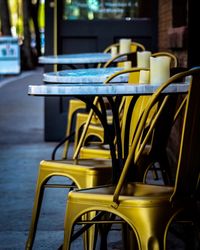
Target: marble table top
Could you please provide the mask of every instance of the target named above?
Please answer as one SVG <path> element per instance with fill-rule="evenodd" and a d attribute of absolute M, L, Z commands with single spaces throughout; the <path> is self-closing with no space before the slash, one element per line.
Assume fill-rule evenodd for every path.
<path fill-rule="evenodd" d="M 44 82 L 53 83 L 92 83 L 103 82 L 107 79 L 106 78 L 113 74 L 122 70 L 123 70 L 123 68 L 112 67 L 108 68 L 98 68 L 80 69 L 66 70 L 55 72 L 44 73 L 43 76 L 43 80 Z M 127 82 L 128 80 L 128 74 L 123 74 L 118 76 L 111 81 L 115 82 Z"/>
<path fill-rule="evenodd" d="M 53 56 L 54 55 L 44 56 L 39 57 L 39 63 L 44 64 L 81 64 L 104 63 L 111 59 L 111 54 L 109 53 L 98 52 L 95 52 L 91 53 L 86 53 L 68 54 Z M 121 61 L 124 58 L 120 58 Z M 118 61 L 117 59 L 116 61 Z"/>
<path fill-rule="evenodd" d="M 130 95 L 128 96 L 135 95 L 146 95 L 154 93 L 159 86 L 154 84 L 135 84 L 121 83 L 109 84 L 98 83 L 94 84 L 57 84 L 35 85 L 29 85 L 28 90 L 28 95 L 43 96 L 103 96 Z M 176 83 L 174 84 L 170 84 L 164 91 L 164 93 L 185 93 L 188 91 L 189 83 Z"/>

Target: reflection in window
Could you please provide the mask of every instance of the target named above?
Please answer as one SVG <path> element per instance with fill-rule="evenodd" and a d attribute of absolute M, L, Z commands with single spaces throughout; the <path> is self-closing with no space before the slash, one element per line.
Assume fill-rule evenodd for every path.
<path fill-rule="evenodd" d="M 139 3 L 138 5 L 139 0 L 121 0 L 119 3 L 119 0 L 64 0 L 64 13 L 63 18 L 66 20 L 78 20 L 83 19 L 81 20 L 106 19 L 120 19 L 125 18 L 129 19 L 138 17 L 138 13 Z"/>

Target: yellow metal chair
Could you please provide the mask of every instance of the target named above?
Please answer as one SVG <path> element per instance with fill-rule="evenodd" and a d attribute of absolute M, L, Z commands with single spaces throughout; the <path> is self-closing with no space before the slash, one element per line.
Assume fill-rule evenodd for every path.
<path fill-rule="evenodd" d="M 145 46 L 143 44 L 136 42 L 131 42 L 130 48 L 130 52 L 134 52 L 136 53 L 138 51 L 145 51 Z M 110 45 L 106 48 L 105 48 L 103 52 L 106 53 L 111 53 L 112 48 L 115 47 L 116 47 L 117 50 L 116 57 L 120 56 L 120 43 L 115 43 Z M 104 68 L 105 67 L 111 64 L 113 59 L 110 60 L 111 61 L 109 61 L 105 64 L 99 63 L 97 67 L 102 67 L 102 64 Z M 122 63 L 117 63 L 118 67 L 122 67 L 125 65 Z M 115 61 L 117 58 L 114 59 Z M 133 66 L 135 66 L 134 64 Z"/>
<path fill-rule="evenodd" d="M 131 46 L 130 51 L 135 52 L 139 50 L 143 51 L 145 50 L 145 46 L 143 44 L 136 42 L 131 42 Z M 119 53 L 120 43 L 115 43 L 108 46 L 108 47 L 104 49 L 104 53 L 108 53 L 111 52 L 112 47 L 116 47 L 117 49 L 117 53 Z"/>
<path fill-rule="evenodd" d="M 74 148 L 75 150 L 77 146 L 77 142 L 79 141 L 80 128 L 83 126 L 84 122 L 84 118 L 86 123 L 88 117 L 86 116 L 88 115 L 84 114 L 79 113 L 77 119 L 76 123 L 75 138 Z M 119 55 L 113 58 L 104 65 L 104 67 L 108 67 L 109 66 L 118 58 L 130 55 L 132 55 L 136 56 L 135 52 L 129 52 L 131 53 L 127 53 Z M 94 118 L 92 118 L 91 116 L 93 122 L 94 121 L 93 125 L 94 124 L 100 124 L 99 120 Z M 100 140 L 103 141 L 104 141 L 104 138 L 101 137 L 102 133 L 100 133 L 99 136 Z M 108 117 L 108 119 L 111 123 L 112 121 L 112 117 Z M 123 71 L 124 73 L 128 73 L 128 71 Z M 106 79 L 105 83 L 109 82 Z M 98 101 L 97 102 L 98 104 Z"/>
<path fill-rule="evenodd" d="M 78 110 L 82 109 L 86 109 L 86 104 L 79 100 L 73 100 L 73 99 L 69 101 L 68 113 L 67 118 L 66 137 L 66 138 L 70 136 L 72 125 L 72 121 L 73 117 Z M 118 53 L 115 57 L 111 58 L 107 63 L 103 64 L 98 64 L 97 68 L 98 67 L 103 67 L 105 68 L 110 66 L 110 65 L 114 63 L 114 61 L 118 60 L 123 57 L 131 58 L 129 59 L 135 58 L 135 52 L 139 50 L 145 51 L 145 47 L 141 44 L 136 42 L 132 42 L 131 44 L 130 53 L 120 54 Z M 67 155 L 69 146 L 69 140 L 66 140 L 63 151 L 62 159 L 67 159 Z M 107 47 L 104 51 L 104 53 L 110 53 L 112 47 L 116 47 L 119 53 L 119 44 L 118 42 Z M 77 127 L 81 127 L 82 124 L 81 121 L 79 125 L 79 120 L 75 122 L 77 123 Z M 123 67 L 123 63 L 117 63 L 118 68 L 119 67 Z M 83 120 L 83 118 L 79 118 L 79 119 Z M 75 142 L 77 139 L 78 138 L 75 138 Z"/>
<path fill-rule="evenodd" d="M 90 159 L 84 160 L 79 160 L 76 164 L 71 160 L 64 160 L 54 161 L 56 160 L 46 161 L 44 160 L 40 162 L 39 170 L 36 189 L 30 229 L 26 245 L 26 249 L 32 249 L 33 243 L 35 238 L 38 221 L 42 203 L 45 188 L 67 188 L 72 189 L 77 188 L 79 189 L 89 187 L 93 187 L 107 183 L 111 183 L 112 177 L 112 166 L 111 159 L 106 160 L 104 159 L 95 159 Z M 71 185 L 55 184 L 49 184 L 48 182 L 51 178 L 56 176 L 62 176 L 67 178 L 71 180 L 72 184 Z M 93 240 L 92 234 L 94 234 L 94 229 L 88 234 L 84 235 L 85 243 L 85 249 L 93 249 Z"/>
<path fill-rule="evenodd" d="M 73 229 L 76 224 L 83 224 L 82 233 L 92 224 L 121 223 L 126 222 L 133 231 L 137 244 L 137 249 L 144 250 L 166 249 L 166 242 L 167 232 L 172 221 L 178 216 L 182 216 L 182 220 L 192 217 L 194 223 L 197 222 L 197 212 L 196 195 L 199 183 L 200 167 L 200 142 L 199 138 L 200 132 L 200 121 L 199 117 L 200 111 L 200 100 L 198 94 L 200 90 L 200 68 L 177 74 L 170 78 L 167 82 L 162 85 L 150 99 L 147 106 L 144 111 L 129 154 L 117 184 L 80 190 L 71 191 L 68 196 L 67 208 L 65 222 L 65 230 L 63 250 L 69 249 L 72 240 L 76 239 L 77 231 L 72 237 Z M 170 186 L 151 185 L 135 182 L 127 182 L 128 176 L 130 170 L 134 172 L 134 170 L 140 157 L 154 130 L 160 119 L 164 119 L 162 113 L 168 100 L 169 96 L 163 98 L 162 91 L 173 82 L 178 80 L 180 81 L 187 76 L 192 76 L 188 93 L 181 107 L 183 114 L 183 123 L 176 177 L 174 185 Z M 147 131 L 144 131 L 150 110 L 159 100 L 159 106 L 158 111 L 151 120 L 150 126 Z M 98 216 L 89 221 L 82 221 L 82 216 L 92 211 L 96 211 Z M 105 213 L 114 215 L 109 222 L 105 220 Z M 185 219 L 184 215 L 187 215 Z"/>
<path fill-rule="evenodd" d="M 86 146 L 84 148 L 84 143 L 87 139 L 88 137 L 93 135 L 98 137 L 98 134 L 101 143 L 100 145 L 104 144 L 105 143 L 104 138 L 103 128 L 100 124 L 96 124 L 99 126 L 94 126 L 92 122 L 91 121 L 91 125 L 87 127 L 87 133 L 86 131 L 84 140 L 79 140 L 79 144 L 77 144 L 78 140 L 78 136 L 76 134 L 75 136 L 76 138 L 74 146 L 75 151 L 74 158 L 75 159 L 76 159 L 79 151 L 80 151 L 80 155 L 79 153 L 80 158 L 90 158 L 92 155 L 96 157 L 97 157 L 99 153 L 101 156 L 105 154 L 105 158 L 109 158 L 109 154 L 110 153 L 105 150 L 99 149 L 99 152 L 97 148 L 94 150 Z M 133 84 L 139 82 L 139 75 L 134 74 L 135 69 L 128 69 L 130 70 L 125 70 L 114 74 L 107 79 L 105 83 L 109 82 L 119 75 L 122 74 L 126 73 L 130 73 L 128 82 Z M 143 110 L 143 109 L 148 101 L 148 97 L 142 97 L 141 99 L 140 97 L 140 102 L 137 102 L 138 112 L 134 112 L 134 115 L 137 116 L 133 121 L 131 126 L 134 127 L 137 125 L 137 122 Z M 154 57 L 165 56 L 170 57 L 171 61 L 171 68 L 176 68 L 178 65 L 178 61 L 176 56 L 169 52 L 161 52 L 153 53 L 152 56 Z M 83 115 L 81 114 L 77 116 L 79 117 L 80 120 Z M 76 127 L 76 132 L 79 131 L 79 127 Z M 81 126 L 83 126 L 84 120 L 82 120 Z M 99 131 L 97 133 L 95 129 Z"/>
<path fill-rule="evenodd" d="M 93 157 L 98 158 L 102 158 L 102 157 L 106 159 L 111 158 L 109 149 L 104 149 L 104 146 L 106 142 L 104 139 L 104 130 L 100 123 L 96 125 L 92 122 L 93 115 L 93 111 L 90 111 L 90 113 L 87 117 L 83 131 L 78 141 L 78 135 L 75 135 L 76 140 L 75 141 L 74 147 L 75 151 L 74 152 L 73 159 L 77 159 L 78 156 L 83 159 L 85 158 L 89 158 Z M 108 78 L 105 82 L 106 85 L 108 83 L 116 77 L 121 74 L 125 74 L 129 73 L 129 79 L 131 79 L 132 83 L 138 83 L 139 81 L 139 76 L 141 68 L 133 68 L 131 69 L 123 70 L 114 74 Z M 84 146 L 85 141 L 91 136 L 95 136 L 99 138 L 100 142 L 94 146 L 92 143 L 92 147 L 90 147 Z M 128 97 L 124 97 L 122 101 L 120 106 L 119 111 L 121 118 L 124 116 L 123 121 L 125 125 L 126 117 L 126 112 L 124 112 L 124 104 L 126 99 L 131 99 Z M 141 112 L 136 111 L 134 112 L 135 116 L 137 114 L 137 118 L 135 117 L 135 119 L 137 122 L 139 117 L 141 113 Z M 112 116 L 108 116 L 108 122 L 112 122 Z M 78 118 L 84 117 L 83 116 L 83 114 L 78 114 Z M 122 142 L 123 140 L 124 130 L 123 128 L 122 131 Z M 76 132 L 79 131 L 79 127 L 76 127 Z M 128 109 L 129 103 L 125 105 Z M 142 108 L 138 106 L 140 110 Z M 99 147 L 94 147 L 96 146 L 101 146 Z"/>
<path fill-rule="evenodd" d="M 96 160 L 79 160 L 76 165 L 73 161 L 66 161 L 62 160 L 58 161 L 48 161 L 44 160 L 40 162 L 39 170 L 35 194 L 34 204 L 32 214 L 32 218 L 28 237 L 26 245 L 26 249 L 32 249 L 36 233 L 39 216 L 42 204 L 43 196 L 45 188 L 67 188 L 72 189 L 77 188 L 79 189 L 89 187 L 93 187 L 107 183 L 111 183 L 112 174 L 111 161 L 107 160 L 100 159 Z M 53 184 L 48 184 L 48 182 L 51 178 L 56 176 L 62 176 L 67 178 L 71 180 L 72 184 L 71 185 Z M 92 246 L 92 236 L 89 244 L 86 240 L 86 248 Z"/>
<path fill-rule="evenodd" d="M 89 187 L 93 187 L 107 183 L 111 183 L 112 175 L 111 159 L 81 159 L 80 158 L 76 164 L 72 161 L 61 160 L 59 161 L 41 161 L 39 168 L 34 204 L 32 215 L 32 219 L 28 238 L 26 246 L 26 249 L 31 249 L 33 244 L 36 233 L 37 225 L 41 208 L 43 196 L 45 188 L 77 188 L 79 189 Z M 72 181 L 72 185 L 49 184 L 48 181 L 55 176 L 62 176 L 68 178 Z M 90 236 L 89 238 L 87 234 L 85 237 L 89 239 L 85 241 L 85 248 L 92 249 L 93 243 L 93 239 L 92 235 L 94 234 L 94 230 L 89 234 Z"/>
<path fill-rule="evenodd" d="M 93 187 L 107 183 L 111 183 L 112 175 L 111 159 L 106 160 L 104 159 L 96 159 L 98 160 L 92 159 L 83 160 L 79 159 L 76 165 L 73 161 L 59 160 L 61 161 L 41 161 L 39 168 L 34 204 L 30 229 L 28 239 L 26 245 L 26 249 L 31 249 L 35 238 L 38 221 L 42 203 L 45 188 L 80 188 Z M 72 185 L 49 184 L 48 181 L 55 176 L 62 176 L 68 178 L 72 181 Z M 93 238 L 86 235 L 86 238 L 90 238 L 87 240 L 85 240 L 86 248 L 92 249 L 93 242 Z"/>

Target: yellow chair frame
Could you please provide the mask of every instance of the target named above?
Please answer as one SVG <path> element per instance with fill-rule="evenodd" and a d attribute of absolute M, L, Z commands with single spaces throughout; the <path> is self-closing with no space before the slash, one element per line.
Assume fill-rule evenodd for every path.
<path fill-rule="evenodd" d="M 67 137 L 70 135 L 72 124 L 73 115 L 79 110 L 82 109 L 86 109 L 86 104 L 83 102 L 79 100 L 73 100 L 73 99 L 69 101 L 68 114 L 67 118 L 66 137 Z M 110 66 L 113 63 L 123 57 L 127 57 L 127 58 L 135 55 L 136 50 L 140 50 L 144 51 L 145 49 L 145 47 L 141 44 L 136 42 L 132 42 L 131 45 L 131 52 L 117 55 L 104 64 L 98 64 L 97 68 L 101 67 L 105 68 Z M 67 155 L 69 147 L 69 140 L 66 140 L 63 151 L 62 159 L 67 159 Z M 106 53 L 110 52 L 111 48 L 111 47 L 116 46 L 119 50 L 119 43 L 116 43 L 111 45 L 104 50 L 104 53 Z M 81 127 L 82 124 L 78 125 L 77 126 L 77 127 Z M 119 68 L 122 65 L 118 63 Z M 75 138 L 75 142 L 77 139 L 78 138 Z"/>
<path fill-rule="evenodd" d="M 101 155 L 107 159 L 109 156 L 108 150 L 103 150 L 99 149 L 99 148 L 95 149 L 84 147 L 83 148 L 84 142 L 90 135 L 97 133 L 95 131 L 95 126 L 91 126 L 91 122 L 94 112 L 95 111 L 91 110 L 88 116 L 84 126 L 83 131 L 79 140 L 78 144 L 75 144 L 75 149 L 74 153 L 73 158 L 75 161 L 78 157 L 83 158 L 89 158 L 93 157 L 97 158 Z M 107 84 L 108 83 L 116 77 L 121 74 L 133 73 L 131 80 L 134 80 L 135 83 L 138 83 L 139 79 L 139 74 L 140 70 L 148 70 L 150 69 L 138 68 L 134 68 L 130 69 L 126 69 L 118 72 L 114 74 L 107 78 L 107 80 L 103 83 Z M 104 143 L 104 129 L 101 127 L 96 127 L 99 131 L 98 134 L 102 136 L 100 138 L 102 143 Z M 123 118 L 123 112 L 124 100 L 128 98 L 129 97 L 125 97 L 122 101 L 121 105 L 119 109 L 119 113 L 122 113 L 120 116 L 122 116 Z M 98 102 L 98 97 L 96 97 L 95 100 L 95 104 L 99 103 Z M 108 117 L 108 121 L 112 121 L 112 117 Z M 83 117 L 83 114 L 80 114 L 80 117 Z M 123 139 L 123 130 L 122 132 L 122 141 Z M 77 130 L 75 131 L 78 131 L 78 127 Z M 77 142 L 78 140 L 74 141 Z"/>
<path fill-rule="evenodd" d="M 43 196 L 45 188 L 70 188 L 68 189 L 76 188 L 83 189 L 81 188 L 92 187 L 108 183 L 111 183 L 112 175 L 112 168 L 111 159 L 89 159 L 83 160 L 79 159 L 76 163 L 71 160 L 63 160 L 55 161 L 57 160 L 47 161 L 45 160 L 40 162 L 39 171 L 37 181 L 34 203 L 32 214 L 32 217 L 29 234 L 26 245 L 26 249 L 31 249 L 33 245 L 36 233 L 37 226 L 40 212 L 42 204 Z M 48 181 L 55 176 L 62 176 L 71 179 L 72 183 L 71 185 L 49 184 Z M 92 249 L 93 245 L 93 237 L 90 235 L 94 233 L 94 229 L 93 231 L 89 233 L 90 237 L 86 234 L 85 237 L 85 248 Z"/>
<path fill-rule="evenodd" d="M 102 156 L 104 150 L 105 154 L 105 158 L 109 158 L 109 153 L 105 150 L 99 149 L 99 153 L 98 149 L 92 150 L 91 148 L 85 147 L 84 146 L 84 141 L 86 141 L 88 137 L 92 135 L 92 134 L 97 136 L 100 135 L 99 138 L 102 144 L 105 144 L 104 137 L 103 127 L 96 127 L 98 131 L 96 134 L 95 130 L 95 126 L 91 125 L 93 124 L 92 121 L 90 127 L 88 122 L 86 122 L 86 129 L 85 127 L 86 132 L 82 134 L 82 137 L 84 136 L 84 139 L 82 138 L 79 140 L 79 144 L 77 144 L 78 138 L 77 134 L 75 136 L 77 139 L 75 140 L 74 149 L 75 149 L 73 159 L 76 159 L 79 152 L 80 152 L 79 156 L 81 157 L 79 158 L 90 158 L 92 154 L 93 156 L 98 157 L 98 153 Z M 128 82 L 131 83 L 138 83 L 139 78 L 132 74 L 131 74 L 133 71 L 134 73 L 136 68 L 131 68 L 133 69 L 124 70 L 116 73 L 110 76 L 104 83 L 108 83 L 112 80 L 119 75 L 127 73 L 130 73 L 129 80 Z M 152 56 L 155 57 L 163 56 L 167 56 L 171 58 L 171 67 L 172 67 L 176 68 L 178 65 L 178 61 L 176 56 L 169 52 L 161 51 L 162 52 L 153 53 Z M 142 103 L 143 102 L 142 106 L 145 107 L 145 103 L 147 102 L 148 98 L 149 97 L 145 98 L 144 96 Z M 138 117 L 141 115 L 143 108 L 139 108 Z M 76 132 L 79 131 L 79 127 L 76 127 Z M 83 126 L 84 120 L 82 120 L 81 126 Z M 138 124 L 137 123 L 133 123 L 134 127 Z M 139 120 L 137 119 L 133 119 L 137 122 Z M 80 118 L 84 115 L 80 114 Z M 136 104 L 140 106 L 142 105 L 140 104 Z M 111 45 L 110 48 L 112 47 Z M 123 101 L 122 104 L 123 106 Z"/>
<path fill-rule="evenodd" d="M 65 223 L 65 230 L 63 250 L 70 250 L 71 236 L 73 227 L 77 223 L 88 225 L 88 224 L 108 223 L 109 221 L 96 219 L 88 221 L 83 221 L 80 219 L 82 215 L 92 211 L 102 211 L 113 214 L 128 224 L 134 233 L 137 244 L 139 250 L 145 250 L 166 249 L 166 239 L 168 229 L 171 223 L 178 215 L 182 215 L 183 221 L 185 212 L 195 223 L 198 217 L 197 202 L 197 191 L 199 183 L 200 169 L 200 142 L 199 138 L 200 132 L 200 121 L 199 117 L 200 109 L 200 100 L 198 94 L 200 90 L 200 67 L 186 72 L 176 74 L 160 87 L 152 97 L 145 109 L 135 136 L 130 152 L 126 161 L 117 185 L 104 186 L 95 188 L 72 191 L 68 194 L 68 199 Z M 148 130 L 144 133 L 145 126 L 151 109 L 157 102 L 165 88 L 175 81 L 191 75 L 190 86 L 186 97 L 180 107 L 178 114 L 184 108 L 184 116 L 178 163 L 175 184 L 171 186 L 147 185 L 148 184 L 133 182 L 128 184 L 127 178 L 130 168 L 134 168 L 138 161 L 160 117 L 169 97 L 167 95 L 160 104 L 158 111 L 151 120 L 151 124 Z M 115 223 L 113 220 L 110 223 Z"/>
<path fill-rule="evenodd" d="M 143 44 L 136 42 L 131 42 L 131 46 L 130 50 L 133 52 L 136 52 L 138 49 L 143 51 L 145 50 L 145 46 Z M 104 52 L 105 53 L 106 53 L 110 52 L 112 47 L 116 47 L 119 51 L 120 43 L 115 43 L 113 44 L 112 44 L 105 49 Z"/>

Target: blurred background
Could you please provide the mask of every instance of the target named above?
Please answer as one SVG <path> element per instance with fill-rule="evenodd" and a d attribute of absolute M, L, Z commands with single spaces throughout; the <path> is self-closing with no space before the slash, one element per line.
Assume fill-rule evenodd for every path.
<path fill-rule="evenodd" d="M 1 25 L 0 33 L 0 37 L 10 36 L 18 38 L 20 48 L 21 62 L 21 70 L 33 69 L 37 64 L 38 57 L 44 53 L 44 15 L 44 10 L 45 0 L 36 0 L 32 1 L 28 0 L 27 1 L 17 0 L 0 0 L 0 27 Z"/>

